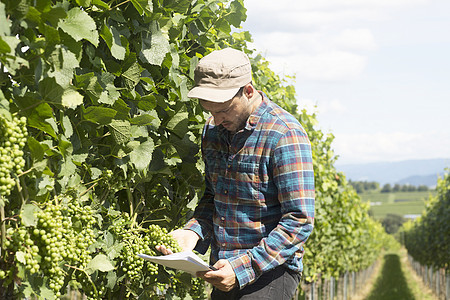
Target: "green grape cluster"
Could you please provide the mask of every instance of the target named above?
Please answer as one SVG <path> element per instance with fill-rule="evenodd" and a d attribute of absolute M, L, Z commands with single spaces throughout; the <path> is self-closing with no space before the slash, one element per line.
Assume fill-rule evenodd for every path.
<path fill-rule="evenodd" d="M 191 283 L 192 285 L 190 290 L 189 293 L 192 299 L 205 299 L 205 282 L 203 279 L 196 277 L 198 278 L 192 278 Z"/>
<path fill-rule="evenodd" d="M 128 214 L 124 213 L 122 217 L 115 221 L 113 226 L 111 228 L 122 242 L 123 246 L 119 259 L 120 263 L 121 271 L 126 275 L 127 279 L 131 286 L 138 285 L 144 277 L 151 276 L 155 277 L 158 273 L 158 266 L 152 263 L 146 262 L 141 258 L 136 255 L 140 253 L 151 255 L 157 255 L 162 254 L 155 250 L 155 245 L 165 245 L 175 252 L 181 251 L 181 249 L 176 241 L 168 234 L 168 230 L 157 225 L 151 225 L 147 228 L 138 228 L 130 229 L 129 225 L 130 223 Z"/>
<path fill-rule="evenodd" d="M 82 205 L 75 199 L 71 197 L 55 197 L 54 199 L 42 205 L 41 209 L 35 212 L 36 225 L 27 227 L 23 226 L 17 229 L 9 228 L 9 233 L 12 241 L 7 245 L 30 274 L 36 274 L 48 278 L 48 286 L 54 293 L 58 297 L 60 297 L 62 288 L 69 273 L 70 268 L 79 270 L 86 268 L 87 264 L 91 259 L 89 248 L 95 241 L 96 236 L 94 232 L 95 220 L 93 216 L 94 210 L 89 206 Z"/>
<path fill-rule="evenodd" d="M 11 120 L 0 116 L 0 196 L 6 196 L 10 195 L 12 189 L 15 185 L 14 175 L 22 173 L 22 170 L 25 165 L 25 161 L 23 158 L 23 152 L 22 150 L 25 145 L 28 133 L 27 132 L 26 123 L 27 121 L 25 117 L 18 118 L 14 116 Z"/>
<path fill-rule="evenodd" d="M 185 299 L 188 293 L 192 299 L 206 299 L 205 290 L 205 282 L 203 279 L 196 277 L 191 277 L 190 282 L 186 280 L 186 278 L 181 279 L 181 273 L 178 273 L 173 279 L 173 283 L 172 285 L 176 296 L 182 299 Z"/>
<path fill-rule="evenodd" d="M 132 180 L 132 174 L 124 174 L 122 170 L 117 170 L 114 172 L 110 170 L 107 170 L 103 172 L 102 176 L 104 180 L 104 184 L 108 187 L 109 191 L 113 194 L 117 192 L 126 188 L 130 184 L 130 180 Z M 131 173 L 131 171 L 128 172 Z M 127 176 L 126 178 L 124 177 Z"/>

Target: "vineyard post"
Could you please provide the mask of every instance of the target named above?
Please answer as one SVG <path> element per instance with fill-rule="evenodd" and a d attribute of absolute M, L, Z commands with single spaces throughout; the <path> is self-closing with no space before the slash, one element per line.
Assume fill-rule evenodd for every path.
<path fill-rule="evenodd" d="M 356 287 L 356 275 L 354 271 L 352 273 L 352 295 L 356 294 L 355 293 Z"/>
<path fill-rule="evenodd" d="M 438 268 L 435 272 L 436 283 L 435 287 L 436 289 L 436 293 L 439 299 L 440 296 L 440 269 Z"/>
<path fill-rule="evenodd" d="M 315 300 L 314 294 L 315 290 L 315 281 L 314 281 L 311 283 L 310 294 L 309 300 Z"/>
<path fill-rule="evenodd" d="M 348 292 L 347 294 L 348 286 L 348 271 L 346 271 L 344 275 L 344 281 L 343 298 L 345 300 L 347 300 L 347 296 Z"/>
<path fill-rule="evenodd" d="M 330 287 L 329 285 L 330 291 L 330 300 L 334 300 L 335 284 L 335 278 L 332 276 L 331 275 L 330 282 Z"/>
<path fill-rule="evenodd" d="M 433 289 L 433 285 L 434 275 L 433 277 L 434 273 L 434 269 L 433 266 L 430 266 L 430 281 L 429 286 L 431 290 Z"/>
<path fill-rule="evenodd" d="M 445 273 L 446 284 L 446 287 L 445 292 L 446 296 L 445 299 L 448 300 L 450 299 L 450 273 L 447 269 Z"/>

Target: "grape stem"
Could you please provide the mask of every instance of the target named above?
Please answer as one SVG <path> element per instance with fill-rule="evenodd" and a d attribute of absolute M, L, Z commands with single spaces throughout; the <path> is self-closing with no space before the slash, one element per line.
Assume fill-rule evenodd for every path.
<path fill-rule="evenodd" d="M 22 192 L 22 187 L 18 177 L 15 178 L 17 179 L 15 179 L 18 192 L 23 206 L 25 203 L 25 199 Z"/>
<path fill-rule="evenodd" d="M 17 177 L 20 177 L 30 172 L 35 168 L 33 167 L 31 167 L 31 168 L 17 175 Z"/>
<path fill-rule="evenodd" d="M 127 191 L 127 195 L 130 205 L 130 211 L 131 223 L 130 227 L 133 228 L 136 220 L 136 217 L 134 207 L 134 201 L 133 196 L 129 187 L 129 185 L 126 190 Z"/>
<path fill-rule="evenodd" d="M 69 267 L 84 273 L 88 279 L 92 286 L 97 297 L 98 299 L 98 292 L 94 283 L 91 278 L 84 269 L 81 269 L 77 267 L 66 264 L 65 265 L 65 266 Z"/>
<path fill-rule="evenodd" d="M 27 202 L 29 198 L 29 194 L 27 188 L 27 187 L 24 181 L 24 180 L 23 176 L 22 178 L 19 178 L 21 185 L 24 195 L 25 198 L 25 202 Z"/>
<path fill-rule="evenodd" d="M 78 196 L 81 197 L 86 194 L 86 193 L 97 185 L 98 185 L 98 182 L 97 182 L 92 185 L 87 189 Z"/>

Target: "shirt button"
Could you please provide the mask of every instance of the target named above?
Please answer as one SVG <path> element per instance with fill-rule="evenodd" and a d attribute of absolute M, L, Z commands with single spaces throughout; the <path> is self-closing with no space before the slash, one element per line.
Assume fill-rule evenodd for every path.
<path fill-rule="evenodd" d="M 224 190 L 224 194 L 228 194 L 228 190 Z"/>
<path fill-rule="evenodd" d="M 221 217 L 221 220 L 224 221 L 225 219 L 225 217 Z"/>
<path fill-rule="evenodd" d="M 222 247 L 225 247 L 226 245 L 226 243 L 222 243 Z"/>

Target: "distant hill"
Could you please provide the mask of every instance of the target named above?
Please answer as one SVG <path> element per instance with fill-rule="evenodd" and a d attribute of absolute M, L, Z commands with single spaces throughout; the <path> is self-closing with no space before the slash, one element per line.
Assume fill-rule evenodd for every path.
<path fill-rule="evenodd" d="M 443 175 L 446 168 L 450 167 L 450 158 L 444 159 L 410 160 L 394 162 L 382 162 L 362 164 L 344 164 L 342 165 L 336 164 L 336 169 L 346 174 L 347 179 L 350 179 L 354 181 L 375 181 L 383 185 L 387 183 L 393 184 L 397 183 L 402 184 L 420 185 L 435 186 L 437 181 L 437 177 Z"/>
<path fill-rule="evenodd" d="M 397 183 L 401 185 L 405 185 L 407 184 L 417 186 L 422 185 L 426 185 L 430 187 L 432 187 L 436 186 L 438 176 L 436 174 L 432 174 L 430 175 L 419 176 L 417 175 L 408 177 L 403 179 L 396 182 L 394 183 Z M 442 171 L 442 173 L 438 175 L 442 177 L 443 173 Z"/>

